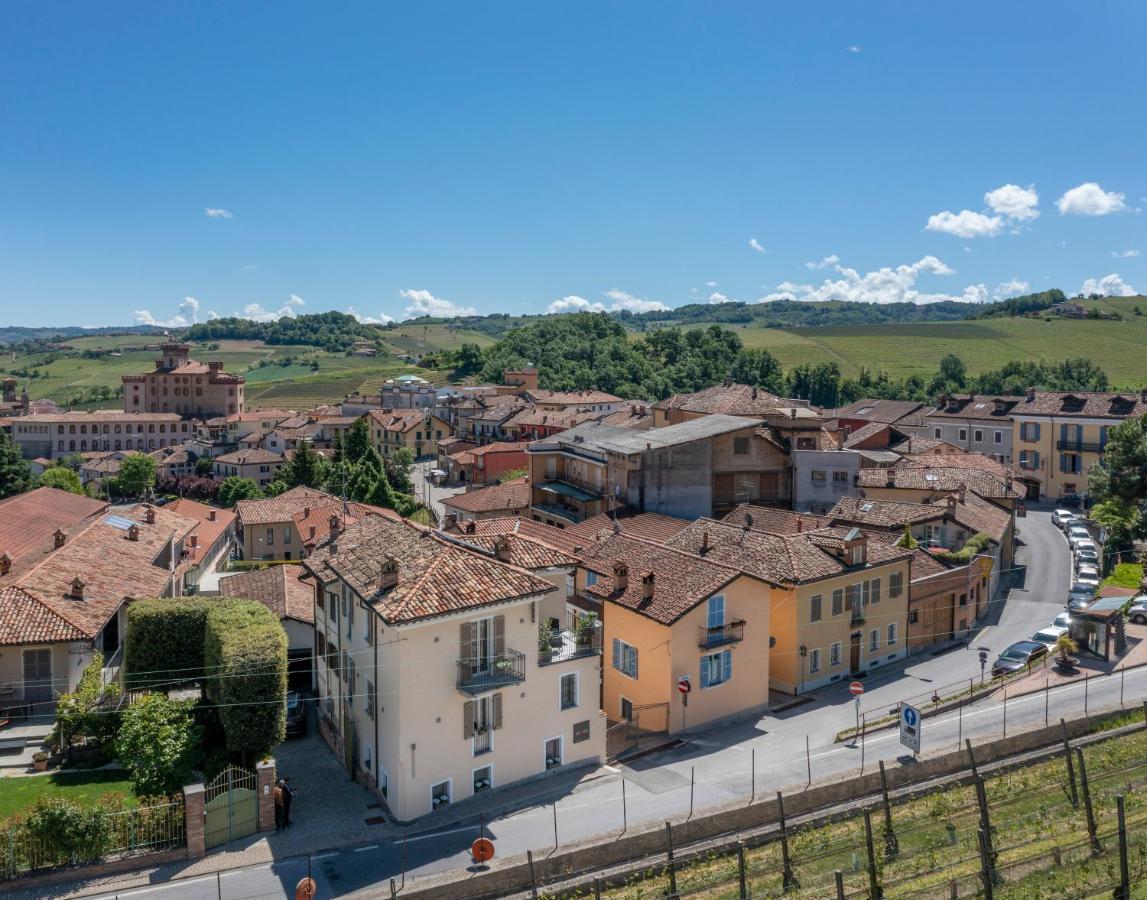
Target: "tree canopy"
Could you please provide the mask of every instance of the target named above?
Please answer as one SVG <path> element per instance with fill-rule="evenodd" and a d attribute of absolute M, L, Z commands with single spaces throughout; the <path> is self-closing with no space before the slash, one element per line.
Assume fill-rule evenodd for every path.
<path fill-rule="evenodd" d="M 22 493 L 30 489 L 34 483 L 34 477 L 30 467 L 23 458 L 19 448 L 4 431 L 0 431 L 0 499 Z"/>

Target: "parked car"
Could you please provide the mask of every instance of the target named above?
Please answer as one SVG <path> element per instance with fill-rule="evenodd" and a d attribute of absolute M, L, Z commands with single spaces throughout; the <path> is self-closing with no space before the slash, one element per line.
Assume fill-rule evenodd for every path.
<path fill-rule="evenodd" d="M 1065 529 L 1070 522 L 1077 518 L 1076 513 L 1068 509 L 1060 508 L 1054 511 L 1052 515 L 1052 521 L 1061 529 Z"/>
<path fill-rule="evenodd" d="M 1063 507 L 1080 508 L 1083 506 L 1082 498 L 1075 494 L 1068 494 L 1061 498 L 1060 502 Z"/>
<path fill-rule="evenodd" d="M 1098 569 L 1095 565 L 1081 563 L 1077 566 L 1075 582 L 1080 583 L 1093 583 L 1098 584 L 1100 580 L 1100 573 Z"/>
<path fill-rule="evenodd" d="M 307 714 L 305 701 L 298 692 L 292 691 L 287 693 L 286 704 L 286 737 L 300 737 L 307 735 Z"/>
<path fill-rule="evenodd" d="M 1088 584 L 1076 582 L 1072 584 L 1068 597 L 1067 607 L 1070 612 L 1077 611 L 1086 607 L 1094 600 L 1095 594 L 1095 586 Z"/>
<path fill-rule="evenodd" d="M 1083 552 L 1088 552 L 1098 557 L 1098 548 L 1094 541 L 1085 538 L 1084 540 L 1072 541 L 1073 552 L 1077 555 Z"/>
<path fill-rule="evenodd" d="M 1056 627 L 1069 628 L 1072 618 L 1069 611 L 1066 610 L 1060 614 L 1052 621 L 1052 626 Z"/>
<path fill-rule="evenodd" d="M 1066 626 L 1049 625 L 1032 636 L 1031 640 L 1046 645 L 1050 651 L 1054 646 L 1058 637 L 1068 631 Z"/>
<path fill-rule="evenodd" d="M 993 664 L 992 671 L 993 677 L 1017 671 L 1032 663 L 1037 662 L 1047 655 L 1048 647 L 1042 643 L 1030 640 L 1016 642 L 1003 651 Z"/>
<path fill-rule="evenodd" d="M 1132 598 L 1132 602 L 1128 608 L 1127 613 L 1128 618 L 1133 622 L 1137 624 L 1147 624 L 1147 595 L 1141 594 Z"/>
<path fill-rule="evenodd" d="M 1086 540 L 1090 542 L 1091 538 L 1090 533 L 1086 526 L 1079 524 L 1070 524 L 1067 529 L 1067 535 L 1069 540 L 1073 545 L 1080 541 Z"/>
<path fill-rule="evenodd" d="M 1099 557 L 1096 548 L 1083 546 L 1077 550 L 1076 557 L 1076 565 L 1088 565 L 1099 566 Z"/>

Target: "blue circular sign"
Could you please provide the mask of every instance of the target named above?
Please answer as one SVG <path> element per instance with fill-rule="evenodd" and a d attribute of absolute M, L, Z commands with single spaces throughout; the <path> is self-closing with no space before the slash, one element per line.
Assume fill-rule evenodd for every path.
<path fill-rule="evenodd" d="M 918 718 L 917 712 L 911 707 L 905 707 L 903 711 L 903 717 L 905 722 L 908 726 L 913 727 L 916 725 Z"/>

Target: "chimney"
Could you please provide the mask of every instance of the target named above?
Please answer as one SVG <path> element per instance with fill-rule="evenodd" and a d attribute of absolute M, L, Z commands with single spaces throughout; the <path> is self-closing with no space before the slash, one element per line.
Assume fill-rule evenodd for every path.
<path fill-rule="evenodd" d="M 1035 399 L 1035 387 L 1031 386 L 1026 389 L 1026 402 L 1033 402 Z"/>
<path fill-rule="evenodd" d="M 190 537 L 190 548 L 198 548 L 198 535 L 192 534 Z"/>
<path fill-rule="evenodd" d="M 956 506 L 957 502 L 957 498 L 955 494 L 950 494 L 947 498 L 947 506 L 949 510 L 954 510 Z"/>
<path fill-rule="evenodd" d="M 495 540 L 493 548 L 495 556 L 499 561 L 509 563 L 512 555 L 510 542 L 505 535 L 499 535 Z"/>
<path fill-rule="evenodd" d="M 751 393 L 751 399 L 756 400 L 758 396 L 758 387 L 754 386 Z"/>
<path fill-rule="evenodd" d="M 710 532 L 706 529 L 703 533 L 700 552 L 703 554 L 707 553 L 710 549 Z"/>
<path fill-rule="evenodd" d="M 619 593 L 624 593 L 628 587 L 628 567 L 623 561 L 618 560 L 613 563 L 613 579 L 615 591 Z"/>
<path fill-rule="evenodd" d="M 642 577 L 642 601 L 649 601 L 653 598 L 654 592 L 655 576 L 652 571 L 646 571 Z"/>
<path fill-rule="evenodd" d="M 397 562 L 393 557 L 387 556 L 380 562 L 380 582 L 379 589 L 383 592 L 390 590 L 396 587 L 398 583 L 398 567 Z"/>
<path fill-rule="evenodd" d="M 63 547 L 66 541 L 66 535 L 59 527 L 54 534 L 54 546 L 56 550 Z"/>
<path fill-rule="evenodd" d="M 456 527 L 458 524 L 458 513 L 447 513 L 444 518 L 444 525 L 447 530 Z"/>
<path fill-rule="evenodd" d="M 341 522 L 338 514 L 331 514 L 328 521 L 329 531 L 332 538 L 336 538 L 341 530 Z"/>
<path fill-rule="evenodd" d="M 305 506 L 303 510 L 303 514 L 302 518 L 309 518 L 311 510 L 310 506 Z"/>
<path fill-rule="evenodd" d="M 317 530 L 316 526 L 312 525 L 309 528 L 309 535 L 308 540 L 314 540 L 316 536 Z"/>
<path fill-rule="evenodd" d="M 208 521 L 216 521 L 217 510 L 211 508 L 208 512 Z"/>
<path fill-rule="evenodd" d="M 895 487 L 895 473 L 891 467 L 886 470 L 886 487 Z"/>
<path fill-rule="evenodd" d="M 961 505 L 965 503 L 966 490 L 966 486 L 963 482 L 958 485 L 958 501 Z"/>
<path fill-rule="evenodd" d="M 803 518 L 798 515 L 796 524 L 797 526 L 797 533 L 800 534 L 803 532 Z"/>
<path fill-rule="evenodd" d="M 155 511 L 155 507 L 150 504 L 144 504 L 145 518 L 145 522 L 148 524 L 155 524 L 156 518 Z"/>
<path fill-rule="evenodd" d="M 10 572 L 11 566 L 11 559 L 7 553 L 0 554 L 0 575 L 6 575 Z"/>
<path fill-rule="evenodd" d="M 1147 388 L 1142 388 L 1140 394 L 1140 402 L 1146 404 L 1147 404 Z"/>
<path fill-rule="evenodd" d="M 72 580 L 68 596 L 71 599 L 80 600 L 84 599 L 85 582 L 78 575 Z"/>
<path fill-rule="evenodd" d="M 130 541 L 138 541 L 139 537 L 139 525 L 134 523 L 127 529 L 127 536 Z"/>
<path fill-rule="evenodd" d="M 476 533 L 476 520 L 468 520 L 465 524 L 465 533 L 472 535 Z"/>

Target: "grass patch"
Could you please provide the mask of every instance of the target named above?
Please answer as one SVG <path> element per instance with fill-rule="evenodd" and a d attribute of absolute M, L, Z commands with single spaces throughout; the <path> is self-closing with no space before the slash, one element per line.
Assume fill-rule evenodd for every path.
<path fill-rule="evenodd" d="M 1102 582 L 1103 586 L 1113 585 L 1133 589 L 1138 589 L 1143 578 L 1143 565 L 1132 563 L 1122 563 L 1117 565 L 1111 573 Z"/>
<path fill-rule="evenodd" d="M 0 821 L 29 809 L 42 796 L 62 796 L 84 805 L 95 805 L 104 794 L 111 792 L 124 793 L 127 805 L 136 806 L 131 780 L 126 772 L 118 770 L 95 770 L 82 772 L 56 772 L 49 774 L 33 776 L 17 776 L 0 778 Z"/>

